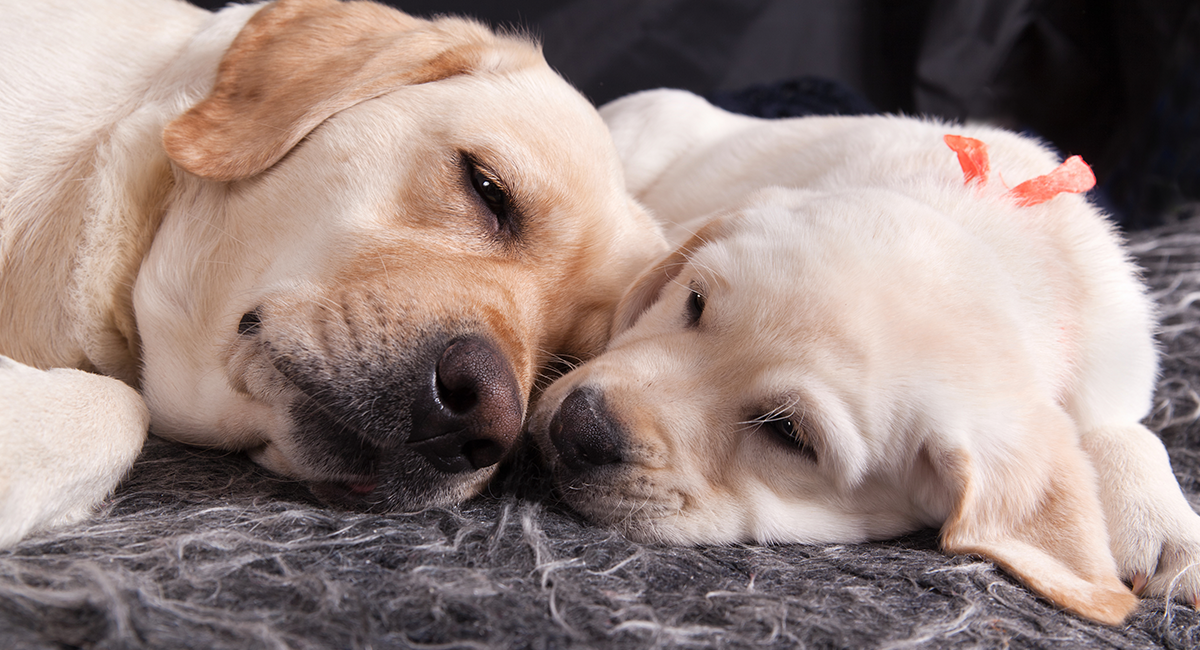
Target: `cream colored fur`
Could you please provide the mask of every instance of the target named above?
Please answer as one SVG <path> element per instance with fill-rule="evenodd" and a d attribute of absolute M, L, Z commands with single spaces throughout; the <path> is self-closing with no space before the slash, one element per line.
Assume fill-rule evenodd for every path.
<path fill-rule="evenodd" d="M 1083 196 L 1063 194 L 1036 206 L 1018 207 L 1004 187 L 1052 171 L 1059 162 L 1044 147 L 1010 132 L 982 126 L 954 126 L 898 117 L 826 117 L 771 121 L 732 115 L 680 90 L 631 95 L 601 109 L 624 161 L 630 191 L 669 225 L 677 250 L 645 273 L 623 299 L 607 351 L 550 386 L 531 418 L 531 429 L 569 504 L 637 538 L 677 543 L 846 542 L 880 539 L 927 526 L 940 527 L 946 551 L 986 555 L 1057 605 L 1105 623 L 1118 624 L 1137 605 L 1128 583 L 1139 595 L 1171 595 L 1195 604 L 1200 591 L 1200 521 L 1180 492 L 1160 441 L 1139 423 L 1150 407 L 1157 366 L 1153 309 L 1111 226 Z M 966 184 L 955 155 L 941 140 L 947 132 L 978 138 L 990 147 L 993 175 L 983 188 Z"/>
<path fill-rule="evenodd" d="M 346 484 L 393 508 L 452 502 L 475 493 L 495 468 L 445 476 L 404 450 L 358 463 L 323 455 L 301 407 L 327 394 L 326 388 L 298 385 L 296 375 L 349 390 L 342 408 L 368 416 L 380 397 L 394 402 L 405 391 L 373 384 L 385 370 L 398 376 L 431 336 L 479 335 L 495 345 L 516 382 L 522 412 L 538 369 L 558 355 L 588 357 L 606 340 L 611 314 L 625 284 L 664 247 L 657 228 L 628 197 L 608 132 L 590 104 L 549 69 L 534 44 L 461 19 L 420 20 L 374 3 L 307 0 L 229 7 L 213 15 L 179 0 L 1 1 L 0 15 L 0 305 L 0 430 L 0 546 L 31 532 L 76 520 L 108 494 L 133 461 L 149 428 L 159 435 L 195 444 L 246 451 L 270 469 L 307 481 Z M 472 188 L 471 170 L 481 168 L 505 188 L 522 219 L 508 234 Z"/>
<path fill-rule="evenodd" d="M 111 491 L 134 460 L 144 440 L 150 414 L 137 392 L 121 381 L 73 369 L 38 370 L 0 356 L 0 430 L 5 459 L 0 466 L 0 548 L 15 543 L 32 531 L 75 521 L 87 516 L 93 507 Z"/>

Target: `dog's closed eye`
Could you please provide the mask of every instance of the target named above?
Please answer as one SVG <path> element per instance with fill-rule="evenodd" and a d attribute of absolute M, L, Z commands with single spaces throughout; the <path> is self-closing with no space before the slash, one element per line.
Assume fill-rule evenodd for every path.
<path fill-rule="evenodd" d="M 775 415 L 761 417 L 758 421 L 760 430 L 770 434 L 793 450 L 815 463 L 817 459 L 817 455 L 808 438 L 807 433 L 803 427 L 798 425 L 791 417 Z"/>

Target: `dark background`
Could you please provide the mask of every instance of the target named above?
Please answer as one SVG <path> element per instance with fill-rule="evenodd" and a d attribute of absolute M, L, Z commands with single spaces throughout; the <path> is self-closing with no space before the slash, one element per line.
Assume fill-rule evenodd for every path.
<path fill-rule="evenodd" d="M 474 16 L 493 25 L 525 31 L 541 41 L 550 64 L 598 105 L 640 89 L 668 86 L 690 89 L 743 112 L 769 115 L 877 111 L 991 121 L 1047 139 L 1065 155 L 1080 154 L 1094 167 L 1101 185 L 1095 197 L 1127 228 L 1141 228 L 1168 220 L 1200 196 L 1200 0 L 674 0 L 524 0 L 502 3 L 473 0 L 415 0 L 387 3 L 422 17 L 448 13 Z M 225 2 L 195 0 L 210 9 Z"/>

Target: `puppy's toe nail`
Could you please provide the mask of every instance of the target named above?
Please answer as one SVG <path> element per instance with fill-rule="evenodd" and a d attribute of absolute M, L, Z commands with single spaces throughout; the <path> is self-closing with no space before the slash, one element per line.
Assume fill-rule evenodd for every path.
<path fill-rule="evenodd" d="M 1137 573 L 1133 575 L 1131 589 L 1135 595 L 1141 596 L 1148 583 L 1148 579 L 1146 575 L 1141 573 Z"/>

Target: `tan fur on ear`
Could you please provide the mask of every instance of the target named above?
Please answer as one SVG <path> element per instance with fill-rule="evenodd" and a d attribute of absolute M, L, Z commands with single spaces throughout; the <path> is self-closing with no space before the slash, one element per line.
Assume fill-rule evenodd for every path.
<path fill-rule="evenodd" d="M 435 81 L 471 71 L 479 63 L 484 45 L 508 43 L 518 61 L 540 61 L 538 50 L 522 40 L 497 38 L 485 26 L 463 19 L 422 20 L 370 1 L 306 0 L 279 0 L 258 11 L 234 40 L 219 66 L 216 83 L 210 95 L 164 128 L 163 144 L 174 163 L 194 174 L 208 179 L 226 181 L 250 177 L 272 166 L 317 125 L 339 111 L 402 86 Z"/>
<path fill-rule="evenodd" d="M 728 230 L 735 214 L 715 217 L 708 221 L 681 246 L 639 276 L 620 301 L 612 322 L 611 337 L 633 326 L 644 311 L 654 304 L 662 288 L 678 275 L 692 253 L 706 244 L 724 235 Z"/>
<path fill-rule="evenodd" d="M 930 457 L 957 494 L 957 508 L 941 529 L 942 546 L 948 553 L 976 554 L 989 558 L 1049 601 L 1081 616 L 1111 625 L 1121 624 L 1139 602 L 1119 578 L 1109 546 L 1094 472 L 1075 440 L 1072 421 L 1057 409 L 1049 406 L 1036 415 L 1040 435 L 1028 437 L 1028 444 L 1007 459 L 1007 463 L 979 459 L 961 448 L 932 453 Z"/>

